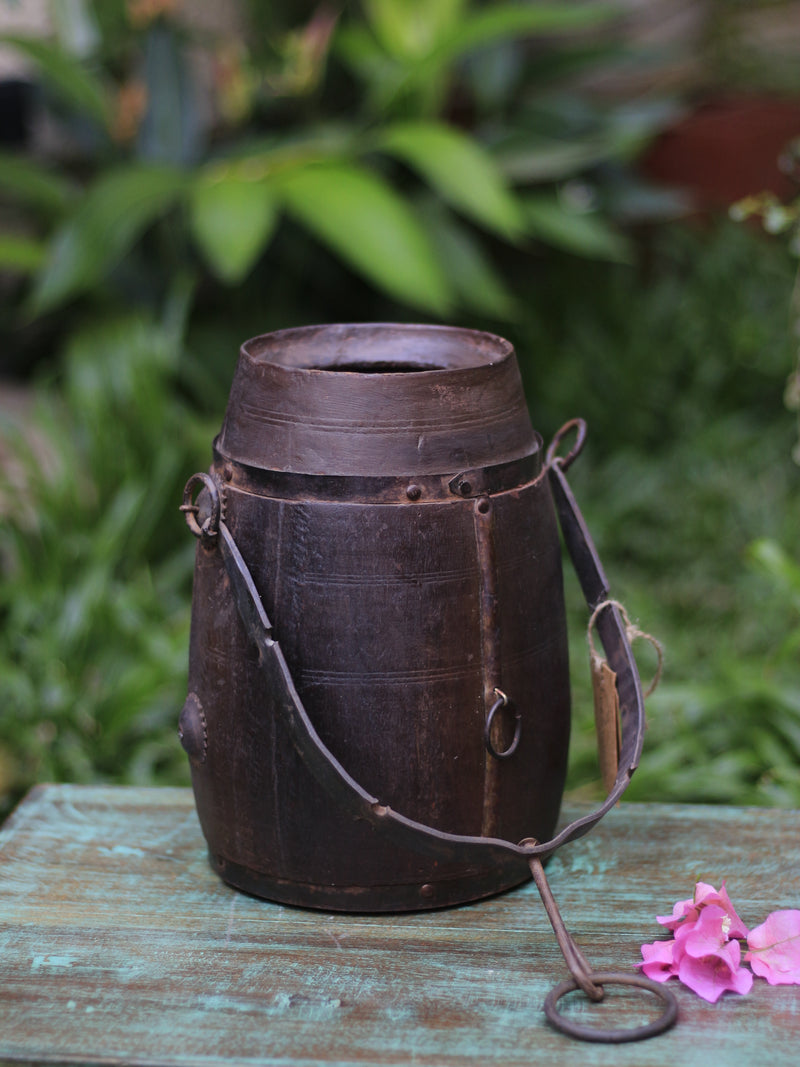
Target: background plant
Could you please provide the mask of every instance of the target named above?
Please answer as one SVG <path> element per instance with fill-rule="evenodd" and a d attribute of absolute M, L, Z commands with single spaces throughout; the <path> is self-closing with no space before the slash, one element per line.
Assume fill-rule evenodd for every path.
<path fill-rule="evenodd" d="M 651 703 L 646 756 L 632 788 L 638 798 L 800 804 L 798 707 L 791 638 L 798 626 L 788 545 L 797 522 L 797 471 L 789 459 L 792 429 L 780 419 L 781 390 L 793 357 L 785 312 L 794 270 L 786 249 L 745 230 L 648 232 L 636 239 L 615 224 L 642 208 L 671 211 L 676 200 L 642 187 L 629 163 L 673 105 L 653 100 L 603 107 L 576 89 L 575 76 L 618 48 L 612 15 L 602 6 L 378 0 L 328 10 L 293 4 L 251 4 L 251 35 L 227 40 L 190 31 L 168 2 L 69 4 L 70 15 L 53 42 L 14 41 L 34 62 L 55 139 L 0 158 L 0 262 L 5 295 L 0 316 L 7 370 L 37 366 L 38 405 L 0 436 L 0 805 L 43 778 L 184 782 L 188 772 L 173 729 L 184 696 L 192 549 L 176 509 L 185 475 L 207 465 L 241 339 L 269 329 L 311 321 L 434 319 L 493 329 L 512 337 L 520 354 L 535 424 L 547 437 L 573 413 L 587 416 L 592 436 L 574 477 L 617 595 L 667 646 L 666 678 Z M 596 793 L 580 596 L 572 587 L 576 723 L 571 788 Z M 197 80 L 197 49 L 213 78 Z"/>
<path fill-rule="evenodd" d="M 173 386 L 180 349 L 180 308 L 169 302 L 173 318 L 157 322 L 141 313 L 94 322 L 71 337 L 62 361 L 60 394 L 42 393 L 29 421 L 6 429 L 3 442 L 14 451 L 4 465 L 0 503 L 0 617 L 3 621 L 0 642 L 0 791 L 8 798 L 36 779 L 83 781 L 122 775 L 133 782 L 185 778 L 172 735 L 185 666 L 188 632 L 187 603 L 193 548 L 175 538 L 174 509 L 186 471 L 198 455 L 201 425 L 175 394 Z"/>
<path fill-rule="evenodd" d="M 798 518 L 798 467 L 792 462 L 793 424 L 781 403 L 786 373 L 794 357 L 787 312 L 796 265 L 784 245 L 764 242 L 757 233 L 727 225 L 713 235 L 673 229 L 661 234 L 657 270 L 645 286 L 624 268 L 598 277 L 593 265 L 570 277 L 595 291 L 577 313 L 565 303 L 539 344 L 556 347 L 571 369 L 576 406 L 600 432 L 571 473 L 617 597 L 667 648 L 664 679 L 650 700 L 646 755 L 629 791 L 631 798 L 797 806 L 800 759 L 796 642 L 799 621 L 789 552 Z M 573 782 L 595 780 L 592 725 L 584 710 L 578 718 Z M 576 617 L 573 656 L 576 705 L 585 710 L 589 702 L 580 621 Z M 548 401 L 565 406 L 567 387 L 552 361 L 554 384 L 547 376 L 541 384 Z M 642 652 L 642 672 L 656 665 Z M 568 290 L 556 276 L 552 292 Z"/>
<path fill-rule="evenodd" d="M 461 0 L 431 0 L 425 4 L 378 0 L 340 10 L 319 8 L 302 28 L 255 37 L 258 47 L 249 50 L 242 40 L 194 39 L 167 2 L 143 5 L 113 0 L 103 4 L 71 4 L 61 41 L 6 38 L 35 65 L 66 147 L 58 159 L 0 158 L 0 189 L 28 212 L 28 225 L 0 241 L 0 264 L 33 279 L 23 298 L 26 312 L 40 319 L 79 299 L 152 302 L 175 271 L 190 271 L 211 287 L 241 284 L 267 254 L 266 272 L 294 268 L 280 229 L 298 227 L 313 237 L 309 289 L 316 288 L 318 242 L 379 290 L 427 315 L 450 316 L 460 307 L 505 318 L 513 309 L 513 298 L 487 250 L 487 240 L 523 244 L 535 237 L 593 255 L 625 258 L 626 244 L 596 213 L 591 197 L 529 191 L 535 186 L 561 180 L 603 160 L 627 158 L 663 115 L 660 108 L 601 110 L 546 92 L 586 57 L 571 37 L 559 50 L 552 44 L 569 31 L 584 31 L 609 20 L 609 11 L 600 4 L 477 4 Z M 200 46 L 216 77 L 200 84 L 189 57 Z M 541 66 L 550 73 L 544 87 L 536 76 Z"/>

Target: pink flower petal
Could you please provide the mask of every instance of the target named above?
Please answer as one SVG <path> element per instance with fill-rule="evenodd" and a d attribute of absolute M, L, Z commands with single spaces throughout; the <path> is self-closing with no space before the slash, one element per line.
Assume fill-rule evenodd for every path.
<path fill-rule="evenodd" d="M 657 916 L 656 919 L 658 923 L 672 930 L 674 930 L 681 925 L 690 914 L 694 912 L 693 918 L 697 918 L 694 902 L 691 898 L 686 900 L 676 902 L 673 908 L 672 916 Z"/>
<path fill-rule="evenodd" d="M 766 979 L 770 985 L 787 984 L 800 984 L 800 910 L 788 909 L 772 912 L 761 925 L 753 929 L 747 937 L 748 951 L 745 957 L 756 974 Z"/>
<path fill-rule="evenodd" d="M 642 945 L 641 950 L 643 958 L 643 962 L 637 965 L 648 978 L 659 982 L 667 980 L 671 977 L 676 976 L 678 972 L 675 957 L 675 941 L 669 940 Z"/>
<path fill-rule="evenodd" d="M 739 917 L 731 903 L 724 882 L 718 892 L 711 884 L 700 882 L 696 883 L 693 899 L 679 901 L 674 905 L 672 915 L 668 916 L 657 916 L 657 921 L 669 929 L 676 931 L 684 926 L 697 920 L 704 907 L 714 905 L 722 908 L 731 920 L 729 936 L 737 939 L 747 937 L 748 929 Z"/>
<path fill-rule="evenodd" d="M 708 1002 L 715 1003 L 725 991 L 731 991 L 743 995 L 748 993 L 752 987 L 753 979 L 752 973 L 743 967 L 730 968 L 724 960 L 714 956 L 699 958 L 692 957 L 687 954 L 682 959 L 679 965 L 678 976 L 680 981 Z"/>
<path fill-rule="evenodd" d="M 681 952 L 685 951 L 685 943 L 688 937 L 696 927 L 698 919 L 687 919 L 682 926 L 679 926 L 674 932 L 674 937 L 681 947 Z"/>
<path fill-rule="evenodd" d="M 747 937 L 748 929 L 737 914 L 730 900 L 724 880 L 719 891 L 709 884 L 700 882 L 696 883 L 694 899 L 695 905 L 701 909 L 711 905 L 716 905 L 723 908 L 731 920 L 729 936 L 737 939 Z"/>
<path fill-rule="evenodd" d="M 685 950 L 686 954 L 696 959 L 707 957 L 715 957 L 725 962 L 734 971 L 740 964 L 740 948 L 738 940 L 730 940 L 728 935 L 733 921 L 725 910 L 714 903 L 703 908 L 697 921 L 680 938 Z"/>

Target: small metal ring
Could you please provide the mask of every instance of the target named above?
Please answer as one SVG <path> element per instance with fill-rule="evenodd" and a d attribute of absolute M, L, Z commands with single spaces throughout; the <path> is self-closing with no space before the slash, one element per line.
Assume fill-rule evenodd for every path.
<path fill-rule="evenodd" d="M 677 1002 L 672 992 L 664 986 L 642 975 L 608 972 L 592 972 L 588 977 L 600 986 L 610 984 L 635 986 L 653 992 L 665 1005 L 664 1013 L 652 1022 L 638 1027 L 603 1030 L 585 1026 L 567 1019 L 557 1009 L 558 1001 L 567 994 L 579 988 L 575 979 L 568 979 L 558 985 L 548 994 L 543 1009 L 548 1020 L 555 1028 L 576 1039 L 604 1043 L 623 1043 L 645 1039 L 664 1032 L 676 1022 L 678 1011 Z"/>
<path fill-rule="evenodd" d="M 519 744 L 521 733 L 521 715 L 518 710 L 514 712 L 516 723 L 515 733 L 511 744 L 504 750 L 499 752 L 495 749 L 491 739 L 491 730 L 494 717 L 500 708 L 508 706 L 509 700 L 505 693 L 495 687 L 494 691 L 499 697 L 492 706 L 488 714 L 485 725 L 484 734 L 485 745 L 490 755 L 497 759 L 506 759 L 513 755 Z"/>
<path fill-rule="evenodd" d="M 194 536 L 204 539 L 212 539 L 217 536 L 221 514 L 221 504 L 219 488 L 215 480 L 209 474 L 203 472 L 192 475 L 186 483 L 183 493 L 183 500 L 180 509 L 184 514 L 187 525 Z M 209 494 L 211 507 L 208 515 L 201 524 L 197 522 L 198 505 L 193 502 L 194 489 L 199 485 L 203 486 Z"/>
<path fill-rule="evenodd" d="M 565 472 L 581 453 L 585 442 L 587 431 L 587 426 L 585 420 L 581 418 L 573 418 L 562 425 L 553 438 L 546 453 L 546 465 L 551 466 L 556 464 Z M 574 429 L 578 430 L 576 440 L 571 450 L 563 457 L 556 454 L 559 447 L 569 432 Z"/>

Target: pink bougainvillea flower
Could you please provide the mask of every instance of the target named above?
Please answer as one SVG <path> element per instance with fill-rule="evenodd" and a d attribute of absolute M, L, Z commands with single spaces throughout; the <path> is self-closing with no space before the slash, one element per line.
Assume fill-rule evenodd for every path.
<path fill-rule="evenodd" d="M 770 985 L 800 984 L 800 909 L 786 909 L 772 912 L 762 924 L 749 931 L 737 914 L 729 898 L 723 881 L 719 891 L 707 883 L 697 882 L 693 898 L 676 902 L 671 915 L 657 917 L 658 922 L 673 932 L 673 939 L 641 946 L 643 961 L 637 965 L 651 979 L 662 982 L 675 977 L 708 1002 L 715 1003 L 727 990 L 742 995 L 749 993 L 753 984 L 753 974 L 765 978 Z M 743 961 L 750 964 L 752 971 L 743 966 L 741 943 L 746 940 L 747 948 Z"/>
<path fill-rule="evenodd" d="M 673 931 L 696 922 L 702 910 L 710 905 L 721 907 L 730 918 L 729 937 L 734 938 L 743 938 L 747 936 L 747 928 L 735 911 L 728 895 L 723 881 L 719 891 L 709 884 L 700 882 L 696 884 L 693 898 L 676 902 L 671 916 L 657 916 L 657 922 Z"/>
<path fill-rule="evenodd" d="M 741 950 L 738 940 L 730 940 L 729 934 L 734 922 L 727 910 L 716 904 L 708 904 L 698 909 L 696 918 L 689 917 L 676 929 L 673 940 L 642 946 L 643 963 L 639 965 L 648 978 L 663 982 L 674 976 L 707 1001 L 714 1003 L 727 990 L 746 995 L 752 987 L 753 975 L 741 965 Z"/>
<path fill-rule="evenodd" d="M 751 972 L 737 963 L 740 952 L 738 941 L 730 942 L 733 951 L 731 954 L 738 958 L 736 967 L 731 967 L 727 960 L 717 955 L 712 955 L 696 958 L 687 953 L 683 953 L 677 973 L 680 981 L 710 1003 L 715 1003 L 726 990 L 744 995 L 750 992 L 753 982 L 753 976 Z"/>
<path fill-rule="evenodd" d="M 673 931 L 674 940 L 642 946 L 643 963 L 638 964 L 647 976 L 660 982 L 674 976 L 710 1003 L 715 1003 L 725 991 L 747 994 L 752 987 L 753 974 L 741 964 L 741 951 L 739 940 L 747 935 L 747 928 L 735 911 L 723 883 L 719 891 L 707 883 L 697 882 L 693 898 L 676 902 L 671 916 L 658 916 L 659 923 Z"/>
<path fill-rule="evenodd" d="M 676 941 L 672 940 L 642 945 L 641 950 L 644 961 L 637 965 L 649 979 L 662 982 L 678 974 L 678 964 L 675 958 Z"/>
<path fill-rule="evenodd" d="M 731 924 L 728 933 L 730 938 L 745 938 L 748 933 L 748 929 L 737 914 L 731 902 L 723 881 L 719 891 L 715 890 L 713 886 L 700 882 L 696 883 L 694 900 L 698 908 L 703 908 L 713 905 L 721 907 L 730 918 Z"/>
<path fill-rule="evenodd" d="M 674 935 L 681 955 L 685 954 L 695 959 L 714 957 L 723 961 L 734 971 L 740 964 L 740 947 L 738 941 L 730 939 L 730 932 L 733 922 L 725 909 L 717 905 L 709 905 L 703 909 L 695 922 L 680 928 Z"/>
<path fill-rule="evenodd" d="M 800 910 L 789 909 L 775 911 L 759 926 L 754 928 L 747 937 L 748 950 L 745 957 L 756 974 L 766 979 L 770 985 L 789 984 L 800 984 Z"/>

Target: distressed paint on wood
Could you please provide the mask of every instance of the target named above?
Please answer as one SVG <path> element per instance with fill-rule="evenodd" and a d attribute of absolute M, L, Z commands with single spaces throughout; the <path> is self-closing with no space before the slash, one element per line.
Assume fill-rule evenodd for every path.
<path fill-rule="evenodd" d="M 676 985 L 681 1014 L 675 1030 L 644 1043 L 615 1047 L 579 1044 L 549 1029 L 540 1010 L 543 998 L 566 971 L 534 888 L 530 885 L 475 905 L 421 914 L 366 916 L 310 912 L 256 900 L 226 887 L 210 870 L 189 790 L 50 786 L 35 789 L 0 832 L 0 1062 L 171 1065 L 266 1064 L 305 1067 L 320 1064 L 518 1065 L 537 1063 L 704 1067 L 711 1061 L 730 1065 L 768 1058 L 772 1067 L 797 1063 L 800 1034 L 800 987 L 769 987 L 760 979 L 746 999 L 728 995 L 713 1007 Z M 567 923 L 597 969 L 630 969 L 639 958 L 639 944 L 661 936 L 654 917 L 691 893 L 695 880 L 727 880 L 732 899 L 745 922 L 754 926 L 776 907 L 800 907 L 800 813 L 753 809 L 624 804 L 588 836 L 563 849 L 548 866 L 549 877 Z M 612 1025 L 643 1020 L 649 1014 L 620 990 Z M 567 1011 L 599 1012 L 572 997 Z"/>

